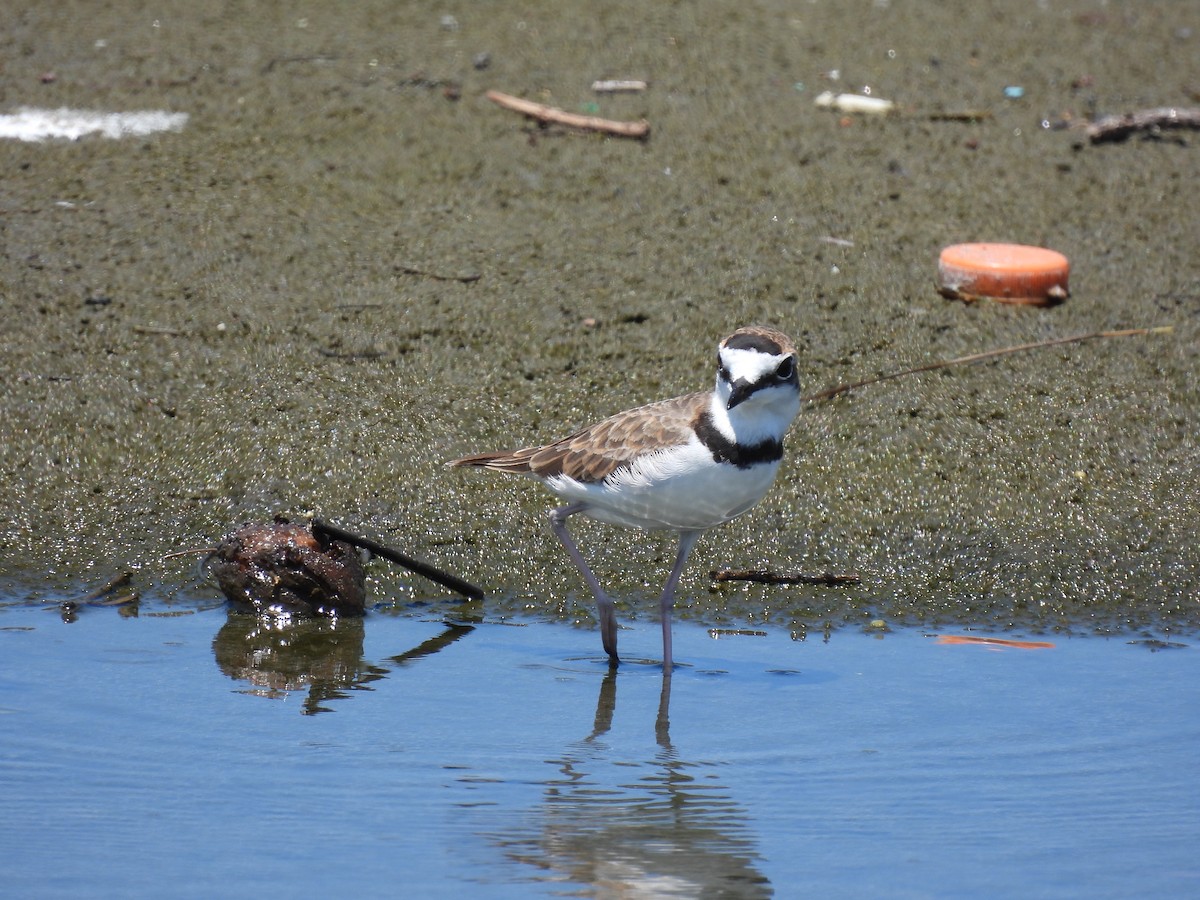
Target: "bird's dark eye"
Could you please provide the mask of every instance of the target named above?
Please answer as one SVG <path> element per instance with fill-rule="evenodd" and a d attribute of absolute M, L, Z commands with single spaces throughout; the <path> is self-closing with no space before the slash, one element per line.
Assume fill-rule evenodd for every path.
<path fill-rule="evenodd" d="M 789 381 L 794 377 L 795 371 L 795 362 L 794 357 L 788 355 L 779 365 L 775 373 L 775 378 L 779 381 Z"/>
<path fill-rule="evenodd" d="M 720 359 L 718 361 L 718 377 L 723 381 L 731 383 L 731 376 L 728 369 Z"/>

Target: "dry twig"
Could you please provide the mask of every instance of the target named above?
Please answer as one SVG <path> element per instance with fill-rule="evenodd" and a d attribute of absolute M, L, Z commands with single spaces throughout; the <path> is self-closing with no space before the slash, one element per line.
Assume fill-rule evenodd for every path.
<path fill-rule="evenodd" d="M 994 118 L 991 110 L 977 109 L 972 110 L 950 111 L 929 114 L 930 121 L 961 122 L 977 122 Z"/>
<path fill-rule="evenodd" d="M 826 400 L 858 388 L 909 375 L 923 373 L 953 366 L 969 364 L 1016 353 L 1097 339 L 1135 336 L 1171 332 L 1172 326 L 1155 327 L 1093 332 L 1008 347 L 969 355 L 945 361 L 940 361 L 847 384 L 839 385 L 802 398 L 808 402 Z"/>
<path fill-rule="evenodd" d="M 452 274 L 446 274 L 425 270 L 409 265 L 400 265 L 395 268 L 399 273 L 423 277 L 439 281 L 454 281 L 462 283 L 472 283 L 481 279 L 482 273 Z"/>
<path fill-rule="evenodd" d="M 560 109 L 520 98 L 490 89 L 486 94 L 487 98 L 505 108 L 516 111 L 541 121 L 586 130 L 599 131 L 617 136 L 641 139 L 648 137 L 651 125 L 645 119 L 632 122 L 607 119 L 570 113 Z"/>
<path fill-rule="evenodd" d="M 78 598 L 59 602 L 58 606 L 64 614 L 74 614 L 80 606 L 124 606 L 135 603 L 139 600 L 139 594 L 131 587 L 133 572 L 126 571 L 116 575 L 103 585 Z"/>
<path fill-rule="evenodd" d="M 1136 131 L 1154 131 L 1181 128 L 1200 128 L 1200 108 L 1163 107 L 1136 111 L 1127 114 L 1107 116 L 1088 124 L 1086 130 L 1091 143 L 1114 142 L 1123 141 Z"/>

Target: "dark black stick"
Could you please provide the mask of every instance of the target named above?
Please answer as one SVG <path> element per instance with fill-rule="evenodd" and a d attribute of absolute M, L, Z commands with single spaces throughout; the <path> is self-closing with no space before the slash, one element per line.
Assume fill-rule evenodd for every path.
<path fill-rule="evenodd" d="M 485 593 L 482 589 L 464 580 L 421 561 L 412 558 L 400 552 L 360 536 L 354 535 L 315 518 L 310 524 L 314 534 L 328 539 L 341 541 L 363 549 L 408 569 L 438 584 L 472 599 L 482 599 Z"/>
<path fill-rule="evenodd" d="M 856 573 L 841 574 L 837 573 L 796 574 L 778 573 L 760 570 L 735 570 L 725 569 L 711 571 L 710 576 L 714 582 L 745 581 L 769 584 L 811 584 L 824 585 L 857 584 L 861 581 L 860 576 Z"/>

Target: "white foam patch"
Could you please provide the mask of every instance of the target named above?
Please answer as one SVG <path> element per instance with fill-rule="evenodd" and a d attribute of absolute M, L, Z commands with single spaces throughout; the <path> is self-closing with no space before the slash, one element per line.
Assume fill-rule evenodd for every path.
<path fill-rule="evenodd" d="M 148 135 L 156 132 L 181 130 L 187 122 L 188 114 L 163 111 L 107 112 L 61 108 L 53 110 L 23 107 L 10 114 L 0 114 L 0 138 L 34 142 L 57 138 L 72 140 L 91 134 L 98 134 L 104 137 L 117 138 Z"/>

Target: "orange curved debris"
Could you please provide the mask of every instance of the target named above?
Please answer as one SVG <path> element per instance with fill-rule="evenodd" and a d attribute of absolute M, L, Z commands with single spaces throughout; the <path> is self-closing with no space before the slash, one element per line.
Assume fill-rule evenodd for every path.
<path fill-rule="evenodd" d="M 1047 642 L 1025 641 L 994 638 L 977 637 L 956 635 L 939 635 L 936 642 L 940 644 L 958 645 L 963 644 L 974 644 L 989 645 L 1021 649 L 1051 649 L 1055 647 L 1055 643 Z"/>
<path fill-rule="evenodd" d="M 1068 296 L 1069 260 L 1062 254 L 1049 249 L 1017 244 L 991 243 L 954 244 L 942 250 L 939 259 L 939 290 L 945 295 L 957 299 L 971 300 L 987 297 L 1005 302 L 1044 306 L 1064 300 Z"/>

